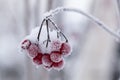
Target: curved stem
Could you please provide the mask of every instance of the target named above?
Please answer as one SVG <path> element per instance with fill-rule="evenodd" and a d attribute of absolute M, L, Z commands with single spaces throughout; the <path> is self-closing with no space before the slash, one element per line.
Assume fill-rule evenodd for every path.
<path fill-rule="evenodd" d="M 47 40 L 46 47 L 48 47 L 48 43 L 50 42 L 50 38 L 48 25 L 48 20 L 46 20 L 46 24 L 47 30 Z"/>
<path fill-rule="evenodd" d="M 41 24 L 37 38 L 39 42 L 39 40 L 40 34 L 44 23 L 45 21 L 45 19 L 44 19 Z"/>
<path fill-rule="evenodd" d="M 120 39 L 120 37 L 117 33 L 113 31 L 106 25 L 101 21 L 95 17 L 78 9 L 71 8 L 67 8 L 61 7 L 59 8 L 54 9 L 56 10 L 51 10 L 47 16 L 45 17 L 51 17 L 60 12 L 64 11 L 75 12 L 80 14 L 86 17 L 98 25 L 100 26 L 98 27 L 100 27 L 106 31 L 113 36 L 119 39 Z"/>

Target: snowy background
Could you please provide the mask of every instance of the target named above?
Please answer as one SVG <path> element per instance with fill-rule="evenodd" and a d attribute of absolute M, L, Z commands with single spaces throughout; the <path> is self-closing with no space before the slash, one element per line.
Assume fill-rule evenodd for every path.
<path fill-rule="evenodd" d="M 72 55 L 67 58 L 66 59 L 66 64 L 63 70 L 59 71 L 57 71 L 53 70 L 49 72 L 44 69 L 41 67 L 37 69 L 32 63 L 31 59 L 25 54 L 23 53 L 19 53 L 18 48 L 20 41 L 27 35 L 31 32 L 31 30 L 37 26 L 40 26 L 42 18 L 45 12 L 50 11 L 48 10 L 54 9 L 60 6 L 70 7 L 80 9 L 97 17 L 105 23 L 111 28 L 116 31 L 118 30 L 119 22 L 119 16 L 117 7 L 117 1 L 120 1 L 118 0 L 0 0 L 0 80 L 118 80 L 120 75 L 120 67 L 119 63 L 120 59 L 120 45 L 119 43 L 115 41 L 115 39 L 106 32 L 98 27 L 90 21 L 85 17 L 79 14 L 71 12 L 65 12 L 57 14 L 54 18 L 54 20 L 60 28 L 66 35 L 69 39 L 70 42 L 73 46 L 72 45 L 73 49 Z"/>

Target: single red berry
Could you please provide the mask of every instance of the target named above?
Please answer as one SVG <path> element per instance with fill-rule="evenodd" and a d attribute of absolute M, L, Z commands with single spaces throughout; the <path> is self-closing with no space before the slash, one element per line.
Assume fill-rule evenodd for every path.
<path fill-rule="evenodd" d="M 66 55 L 70 55 L 71 51 L 71 48 L 69 44 L 67 43 L 62 43 L 60 50 L 61 54 Z"/>
<path fill-rule="evenodd" d="M 23 41 L 21 45 L 21 48 L 24 49 L 28 49 L 31 44 L 31 41 L 26 39 L 26 40 Z"/>
<path fill-rule="evenodd" d="M 60 60 L 62 61 L 56 63 L 54 62 L 52 66 L 53 66 L 54 69 L 59 70 L 63 69 L 64 65 L 64 60 Z"/>
<path fill-rule="evenodd" d="M 60 62 L 62 60 L 62 56 L 59 51 L 52 51 L 50 54 L 50 59 L 54 62 Z"/>
<path fill-rule="evenodd" d="M 50 54 L 46 54 L 48 53 L 44 54 L 43 53 L 42 62 L 44 66 L 51 66 L 53 62 L 52 62 L 50 58 Z"/>
<path fill-rule="evenodd" d="M 34 58 L 35 57 L 37 56 L 40 51 L 40 50 L 37 44 L 32 43 L 28 49 L 27 51 L 28 51 L 29 56 Z"/>
<path fill-rule="evenodd" d="M 52 51 L 59 51 L 61 47 L 61 42 L 58 40 L 54 40 L 56 41 L 52 41 L 51 45 Z"/>
<path fill-rule="evenodd" d="M 42 53 L 38 53 L 36 57 L 33 58 L 33 62 L 38 65 L 41 65 L 42 63 Z"/>

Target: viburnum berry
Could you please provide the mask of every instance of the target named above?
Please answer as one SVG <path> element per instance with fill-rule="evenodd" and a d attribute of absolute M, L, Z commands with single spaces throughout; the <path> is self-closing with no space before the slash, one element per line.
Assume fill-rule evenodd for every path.
<path fill-rule="evenodd" d="M 53 40 L 51 43 L 51 47 L 52 51 L 59 51 L 61 47 L 61 42 L 58 40 Z"/>
<path fill-rule="evenodd" d="M 43 54 L 42 53 L 38 53 L 36 57 L 33 58 L 33 62 L 38 65 L 41 65 L 42 63 L 42 58 Z"/>
<path fill-rule="evenodd" d="M 59 51 L 52 51 L 50 54 L 50 59 L 54 62 L 60 62 L 62 60 L 62 56 Z"/>
<path fill-rule="evenodd" d="M 52 65 L 54 69 L 59 70 L 63 69 L 64 65 L 64 60 L 60 60 L 62 61 L 55 63 L 55 61 Z"/>
<path fill-rule="evenodd" d="M 64 55 L 70 55 L 71 51 L 71 48 L 69 44 L 67 43 L 62 43 L 60 50 L 61 54 Z"/>
<path fill-rule="evenodd" d="M 37 44 L 33 43 L 32 43 L 27 50 L 30 57 L 34 57 L 33 58 L 37 56 L 40 51 L 40 50 Z"/>
<path fill-rule="evenodd" d="M 52 62 L 50 58 L 50 54 L 46 53 L 44 55 L 43 53 L 42 61 L 43 65 L 49 67 L 51 66 L 53 62 Z"/>
<path fill-rule="evenodd" d="M 28 49 L 31 44 L 31 41 L 27 39 L 23 41 L 21 45 L 21 48 L 24 49 Z"/>

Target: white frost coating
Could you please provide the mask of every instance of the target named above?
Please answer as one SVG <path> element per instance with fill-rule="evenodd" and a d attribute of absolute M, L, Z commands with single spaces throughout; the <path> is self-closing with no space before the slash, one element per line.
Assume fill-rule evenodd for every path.
<path fill-rule="evenodd" d="M 49 14 L 46 15 L 45 19 L 48 18 L 50 18 L 57 14 L 57 13 L 65 11 L 71 12 L 75 12 L 80 14 L 86 17 L 90 20 L 97 24 L 98 26 L 99 24 L 99 28 L 100 27 L 110 34 L 111 35 L 118 39 L 120 39 L 120 35 L 119 35 L 111 29 L 101 21 L 97 18 L 87 13 L 86 13 L 79 9 L 71 8 L 59 7 L 55 9 L 50 11 Z"/>

